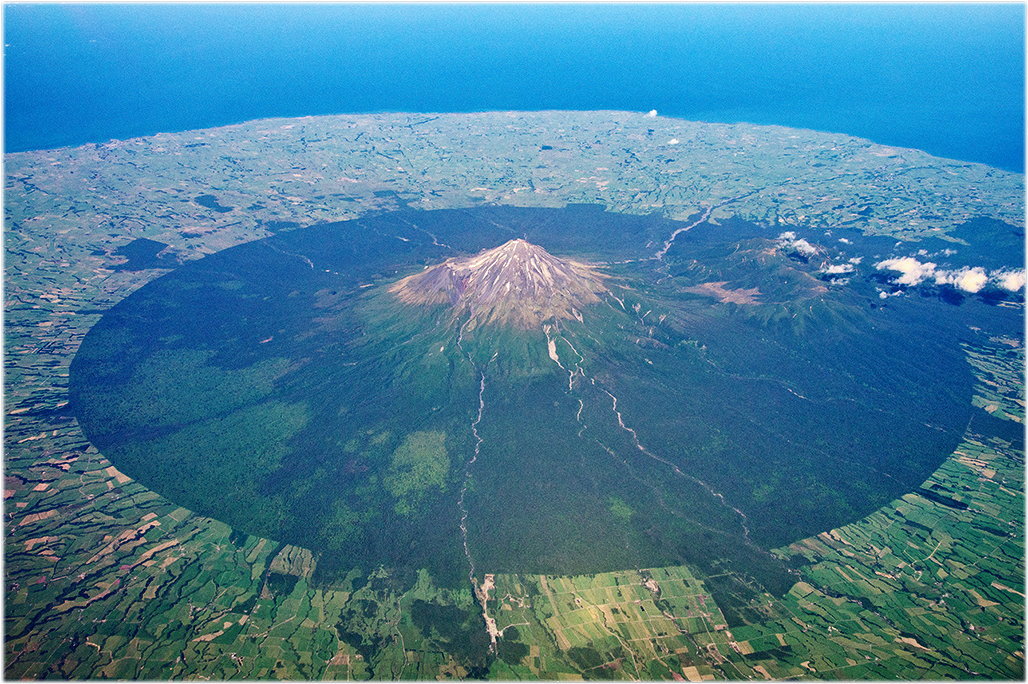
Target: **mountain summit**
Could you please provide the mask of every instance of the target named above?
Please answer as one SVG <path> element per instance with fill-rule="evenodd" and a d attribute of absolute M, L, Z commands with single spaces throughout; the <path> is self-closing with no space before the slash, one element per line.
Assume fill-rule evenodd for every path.
<path fill-rule="evenodd" d="M 471 327 L 488 323 L 508 324 L 522 328 L 536 328 L 546 320 L 581 318 L 580 309 L 586 305 L 599 301 L 598 295 L 607 290 L 602 283 L 602 276 L 590 265 L 554 256 L 541 247 L 519 238 L 471 257 L 453 258 L 399 281 L 389 288 L 402 302 L 415 305 L 449 304 L 453 307 L 455 315 L 469 314 Z"/>

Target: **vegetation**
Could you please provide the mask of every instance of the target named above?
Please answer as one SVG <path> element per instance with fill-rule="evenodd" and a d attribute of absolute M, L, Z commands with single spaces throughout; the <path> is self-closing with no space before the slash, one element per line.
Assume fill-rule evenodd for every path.
<path fill-rule="evenodd" d="M 458 586 L 467 572 L 458 505 L 461 490 L 471 562 L 492 572 L 587 573 L 688 564 L 711 578 L 709 586 L 732 626 L 755 619 L 750 604 L 764 590 L 781 595 L 793 582 L 786 563 L 768 550 L 859 518 L 919 486 L 957 444 L 974 408 L 966 402 L 973 378 L 956 343 L 972 319 L 1010 328 L 1003 308 L 977 303 L 963 308 L 928 300 L 881 306 L 873 279 L 832 290 L 818 276 L 818 267 L 784 249 L 760 227 L 741 221 L 696 226 L 678 238 L 663 260 L 641 259 L 654 235 L 669 234 L 673 221 L 577 209 L 492 208 L 418 213 L 421 241 L 395 239 L 405 217 L 386 215 L 279 234 L 192 262 L 142 288 L 112 309 L 85 338 L 70 375 L 73 406 L 89 438 L 127 474 L 175 501 L 248 532 L 321 553 L 313 582 L 321 584 L 384 566 L 410 577 L 423 568 L 445 586 Z M 543 258 L 547 273 L 567 258 L 603 264 L 605 294 L 544 327 L 527 330 L 495 321 L 472 324 L 446 301 L 409 307 L 391 291 L 392 284 L 455 251 L 470 253 L 508 241 L 513 232 L 533 244 L 519 269 Z M 713 282 L 754 292 L 744 303 L 713 301 L 698 285 Z M 829 248 L 867 257 L 881 246 L 869 237 Z M 498 279 L 518 260 L 504 259 L 490 273 Z M 501 295 L 515 281 L 489 283 Z"/>
<path fill-rule="evenodd" d="M 554 346 L 563 367 L 550 360 L 542 334 L 491 365 L 485 337 L 466 337 L 475 364 L 469 364 L 446 324 L 397 347 L 398 331 L 422 328 L 424 321 L 402 320 L 359 286 L 361 278 L 387 267 L 370 237 L 348 296 L 361 297 L 357 312 L 323 294 L 334 278 L 283 258 L 281 272 L 248 270 L 252 251 L 186 268 L 143 289 L 91 334 L 71 378 L 76 413 L 96 434 L 132 436 L 101 454 L 82 439 L 75 419 L 43 393 L 19 400 L 31 418 L 8 428 L 6 674 L 9 678 L 478 678 L 509 679 L 1019 678 L 1023 676 L 1023 353 L 1018 310 L 969 301 L 957 308 L 936 300 L 888 303 L 869 348 L 812 326 L 769 328 L 748 369 L 737 356 L 754 317 L 674 290 L 679 284 L 625 291 L 586 327 L 567 326 Z M 831 401 L 848 380 L 837 376 L 863 359 L 868 382 L 854 394 L 868 406 L 893 391 L 893 415 L 879 417 L 889 429 L 918 414 L 934 426 L 873 438 L 949 447 L 937 455 L 900 451 L 879 459 L 844 422 L 866 414 Z M 480 390 L 480 369 L 486 376 L 480 457 L 468 483 L 469 543 L 476 562 L 478 596 L 468 587 L 455 511 Z M 775 423 L 727 430 L 740 416 L 717 398 L 742 396 L 759 412 L 777 405 Z M 133 417 L 132 405 L 166 392 L 192 405 L 141 408 L 149 423 Z M 182 314 L 199 306 L 199 291 L 208 310 L 238 314 L 224 327 Z M 746 521 L 693 481 L 654 456 L 670 461 L 739 504 Z M 200 515 L 205 504 L 240 513 L 234 527 Z M 127 398 L 126 382 L 147 377 L 164 389 Z M 917 398 L 934 374 L 947 375 L 946 391 Z M 923 340 L 928 358 L 911 358 L 898 338 Z M 491 651 L 480 597 L 501 635 Z M 109 403 L 80 381 L 106 377 Z M 418 502 L 401 515 L 389 487 Z M 797 334 L 804 354 L 776 354 Z M 133 464 L 146 469 L 146 486 L 123 473 Z M 567 390 L 577 351 L 588 360 Z M 283 534 L 250 535 L 262 519 Z M 647 314 L 646 304 L 668 305 L 668 318 Z M 850 320 L 859 332 L 872 315 L 868 308 Z M 774 517 L 774 503 L 795 504 L 788 517 Z M 830 308 L 853 313 L 857 303 L 846 299 Z M 206 373 L 226 379 L 223 385 L 203 385 Z M 945 351 L 960 329 L 958 357 Z M 132 312 L 147 312 L 147 325 L 132 324 Z M 207 289 L 210 282 L 244 283 L 241 287 Z M 814 405 L 826 414 L 781 411 Z M 425 223 L 445 243 L 454 236 Z M 323 238 L 312 231 L 303 253 Z M 159 377 L 162 363 L 179 377 Z M 641 277 L 629 264 L 619 276 Z M 614 343 L 597 346 L 585 332 Z M 766 445 L 794 444 L 780 454 Z"/>
<path fill-rule="evenodd" d="M 444 490 L 448 478 L 450 467 L 450 460 L 445 447 L 445 434 L 440 432 L 421 431 L 408 435 L 392 454 L 389 472 L 383 479 L 383 485 L 397 500 L 394 508 L 398 514 L 408 516 L 412 514 L 427 491 L 432 488 Z"/>

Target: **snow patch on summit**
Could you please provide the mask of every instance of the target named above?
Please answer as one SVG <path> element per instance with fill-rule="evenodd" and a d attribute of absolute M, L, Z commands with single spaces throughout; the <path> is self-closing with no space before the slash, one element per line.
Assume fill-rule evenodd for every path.
<path fill-rule="evenodd" d="M 581 308 L 599 301 L 599 294 L 606 291 L 601 274 L 592 266 L 581 262 L 556 257 L 540 247 L 520 238 L 470 257 L 454 258 L 405 278 L 388 288 L 401 302 L 413 305 L 449 304 L 457 315 L 469 315 L 469 329 L 479 325 L 495 323 L 506 324 L 525 329 L 538 327 L 545 321 L 565 319 L 581 319 Z"/>

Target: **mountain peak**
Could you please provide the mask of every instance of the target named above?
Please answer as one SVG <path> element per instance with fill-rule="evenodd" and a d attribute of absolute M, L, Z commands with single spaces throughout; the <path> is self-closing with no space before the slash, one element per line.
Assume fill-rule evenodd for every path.
<path fill-rule="evenodd" d="M 470 315 L 471 327 L 487 323 L 509 324 L 522 328 L 536 328 L 546 320 L 581 318 L 580 310 L 586 305 L 599 301 L 598 295 L 606 290 L 602 282 L 602 277 L 591 265 L 554 256 L 541 247 L 522 239 L 514 239 L 470 257 L 452 258 L 399 281 L 389 288 L 404 303 L 416 305 L 450 304 L 456 315 Z"/>

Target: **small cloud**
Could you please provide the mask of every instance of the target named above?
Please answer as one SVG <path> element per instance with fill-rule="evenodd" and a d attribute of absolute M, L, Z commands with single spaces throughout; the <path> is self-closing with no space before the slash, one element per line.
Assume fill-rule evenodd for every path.
<path fill-rule="evenodd" d="M 792 248 L 806 256 L 813 255 L 817 251 L 814 246 L 804 239 L 800 239 L 792 242 Z"/>
<path fill-rule="evenodd" d="M 668 141 L 668 145 L 676 145 L 680 143 L 679 139 L 675 138 L 673 138 Z"/>
<path fill-rule="evenodd" d="M 876 270 L 890 270 L 902 274 L 895 280 L 896 284 L 915 286 L 935 274 L 936 264 L 932 262 L 921 262 L 912 257 L 900 257 L 885 260 L 875 264 Z"/>
<path fill-rule="evenodd" d="M 849 245 L 850 244 L 852 244 L 850 240 L 846 238 L 840 238 L 839 237 L 838 242 Z"/>
<path fill-rule="evenodd" d="M 852 273 L 855 269 L 853 265 L 849 263 L 844 263 L 840 264 L 830 264 L 822 268 L 822 272 L 826 274 L 833 275 Z"/>
<path fill-rule="evenodd" d="M 856 265 L 858 265 L 862 262 L 863 258 L 864 257 L 854 257 L 849 259 L 849 263 Z"/>
<path fill-rule="evenodd" d="M 978 293 L 990 286 L 1013 292 L 1021 291 L 1026 285 L 1025 269 L 999 270 L 988 272 L 983 267 L 969 266 L 951 270 L 938 268 L 934 262 L 921 262 L 913 257 L 899 257 L 885 260 L 874 264 L 878 270 L 890 270 L 901 274 L 893 282 L 898 285 L 915 286 L 931 278 L 938 285 L 948 285 L 967 293 Z"/>
<path fill-rule="evenodd" d="M 657 116 L 657 110 L 653 109 L 648 112 L 644 115 L 647 118 L 656 118 Z"/>
<path fill-rule="evenodd" d="M 991 273 L 991 278 L 999 288 L 1013 292 L 1021 291 L 1026 286 L 1026 274 L 1025 269 L 1018 269 L 1009 271 L 995 271 Z"/>
<path fill-rule="evenodd" d="M 807 257 L 811 256 L 817 252 L 817 248 L 804 239 L 797 237 L 794 231 L 787 231 L 780 234 L 777 239 L 780 246 L 788 250 L 795 251 L 802 255 Z"/>
<path fill-rule="evenodd" d="M 976 293 L 982 290 L 988 284 L 988 276 L 985 270 L 980 267 L 967 267 L 952 271 L 939 271 L 934 274 L 936 284 L 949 284 L 963 291 L 971 293 Z"/>

